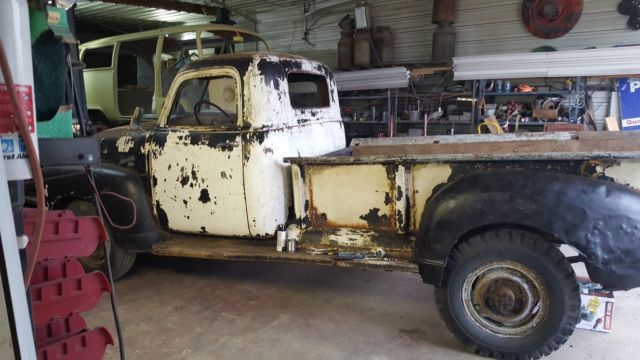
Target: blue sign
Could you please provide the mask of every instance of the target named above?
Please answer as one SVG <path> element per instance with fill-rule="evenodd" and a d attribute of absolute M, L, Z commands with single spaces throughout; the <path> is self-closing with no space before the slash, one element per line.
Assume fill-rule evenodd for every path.
<path fill-rule="evenodd" d="M 2 147 L 2 153 L 5 155 L 9 155 L 14 153 L 15 152 L 14 141 L 12 138 L 4 139 L 4 137 L 1 141 Z"/>
<path fill-rule="evenodd" d="M 622 124 L 623 130 L 631 131 L 632 130 L 640 130 L 640 78 L 626 78 L 624 79 L 618 79 L 618 85 L 620 100 L 620 105 Z"/>

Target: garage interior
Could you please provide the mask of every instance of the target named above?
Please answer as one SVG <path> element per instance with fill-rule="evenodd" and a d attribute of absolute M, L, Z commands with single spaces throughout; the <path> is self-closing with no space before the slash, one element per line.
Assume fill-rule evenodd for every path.
<path fill-rule="evenodd" d="M 4 0 L 1 5 L 0 137 L 4 161 L 0 162 L 0 359 L 477 359 L 632 359 L 640 344 L 634 330 L 640 320 L 640 68 L 640 2 L 627 0 L 247 0 Z"/>

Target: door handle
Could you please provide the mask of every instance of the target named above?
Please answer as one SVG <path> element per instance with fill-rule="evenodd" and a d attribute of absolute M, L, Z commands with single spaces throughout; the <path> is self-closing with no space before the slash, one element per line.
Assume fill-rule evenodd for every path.
<path fill-rule="evenodd" d="M 239 146 L 239 143 L 235 141 L 231 142 L 228 142 L 217 144 L 214 146 L 216 149 L 226 150 L 230 150 L 235 148 Z"/>

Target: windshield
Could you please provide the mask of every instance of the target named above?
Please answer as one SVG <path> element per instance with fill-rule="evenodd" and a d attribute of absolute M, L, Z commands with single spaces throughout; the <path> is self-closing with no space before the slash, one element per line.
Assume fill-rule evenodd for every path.
<path fill-rule="evenodd" d="M 254 36 L 244 33 L 232 31 L 217 31 L 213 32 L 207 31 L 203 31 L 200 35 L 203 51 L 203 56 L 207 56 L 240 52 L 266 50 L 267 47 L 263 40 Z M 198 55 L 197 46 L 196 32 L 185 32 L 183 33 L 166 35 L 164 40 L 163 53 L 174 56 L 185 54 L 196 56 Z"/>

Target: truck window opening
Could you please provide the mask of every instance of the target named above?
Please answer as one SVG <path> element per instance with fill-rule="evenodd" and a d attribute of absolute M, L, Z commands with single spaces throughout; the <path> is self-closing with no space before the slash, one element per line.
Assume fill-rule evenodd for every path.
<path fill-rule="evenodd" d="M 231 128 L 235 128 L 237 124 L 237 88 L 235 80 L 232 77 L 222 76 L 220 77 L 198 78 L 191 79 L 184 81 L 180 87 L 178 95 L 173 105 L 169 121 L 169 126 L 212 126 L 226 129 Z"/>
<path fill-rule="evenodd" d="M 327 80 L 324 76 L 320 75 L 304 73 L 289 73 L 288 78 L 289 92 L 291 104 L 294 109 L 317 108 L 329 107 L 330 105 Z"/>

